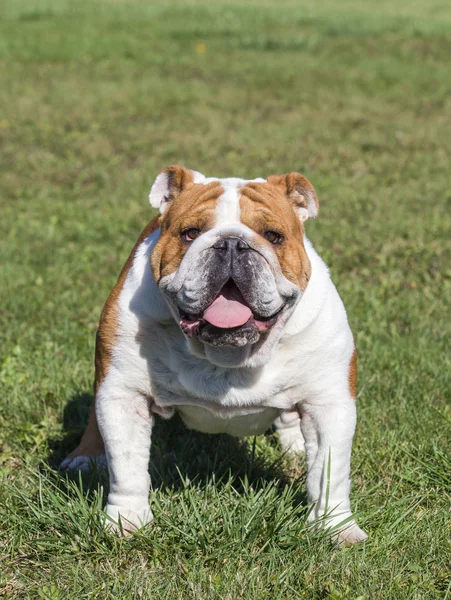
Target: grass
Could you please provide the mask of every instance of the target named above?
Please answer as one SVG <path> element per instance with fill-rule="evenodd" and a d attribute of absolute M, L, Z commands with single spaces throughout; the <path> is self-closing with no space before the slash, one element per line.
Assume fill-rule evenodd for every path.
<path fill-rule="evenodd" d="M 257 0 L 162 2 L 128 1 L 2 0 L 0 28 L 0 256 L 0 387 L 0 594 L 7 598 L 133 598 L 310 599 L 349 600 L 451 598 L 450 495 L 451 490 L 449 341 L 450 327 L 450 184 L 449 180 L 451 7 L 443 1 L 390 2 Z M 127 541 L 107 536 L 98 522 L 106 481 L 102 472 L 82 480 L 65 480 L 54 468 L 80 438 L 90 405 L 95 330 L 101 308 L 139 232 L 152 215 L 145 197 L 160 168 L 178 162 L 210 174 L 254 177 L 299 170 L 315 184 L 321 205 L 318 221 L 306 224 L 309 236 L 328 264 L 346 305 L 359 350 L 358 428 L 354 444 L 352 504 L 370 537 L 366 544 L 338 551 L 326 538 L 305 528 L 304 462 L 292 463 L 282 456 L 273 433 L 243 441 L 188 432 L 178 420 L 159 424 L 151 457 L 153 525 Z"/>

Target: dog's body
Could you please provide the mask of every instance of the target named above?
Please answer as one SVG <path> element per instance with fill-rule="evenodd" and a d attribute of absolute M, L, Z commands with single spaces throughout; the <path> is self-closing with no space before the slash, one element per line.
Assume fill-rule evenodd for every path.
<path fill-rule="evenodd" d="M 296 174 L 254 181 L 205 179 L 201 174 L 172 166 L 158 176 L 149 199 L 162 213 L 143 231 L 103 311 L 97 339 L 95 401 L 87 431 L 78 449 L 65 462 L 66 469 L 79 467 L 105 451 L 110 475 L 110 491 L 106 511 L 115 521 L 120 515 L 131 528 L 150 521 L 148 463 L 154 414 L 168 417 L 177 410 L 188 427 L 205 432 L 246 436 L 262 433 L 275 422 L 284 450 L 307 451 L 307 487 L 309 500 L 316 503 L 311 515 L 315 519 L 327 513 L 327 525 L 332 527 L 348 520 L 338 534 L 340 541 L 354 542 L 367 536 L 350 518 L 349 491 L 350 456 L 355 423 L 356 354 L 344 307 L 324 264 L 304 235 L 302 221 L 318 212 L 316 196 L 308 181 Z"/>

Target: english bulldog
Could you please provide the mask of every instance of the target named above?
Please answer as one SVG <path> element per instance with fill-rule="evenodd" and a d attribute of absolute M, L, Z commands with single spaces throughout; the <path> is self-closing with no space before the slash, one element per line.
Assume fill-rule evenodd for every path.
<path fill-rule="evenodd" d="M 109 473 L 110 489 L 105 510 L 119 531 L 131 531 L 154 519 L 149 504 L 150 479 L 148 469 L 152 428 L 157 414 L 168 419 L 176 410 L 189 428 L 209 433 L 227 433 L 234 436 L 251 436 L 263 433 L 274 423 L 284 450 L 297 453 L 306 451 L 308 500 L 312 504 L 309 519 L 325 524 L 340 543 L 354 543 L 367 537 L 353 519 L 349 501 L 351 448 L 356 422 L 356 352 L 345 309 L 330 278 L 328 269 L 304 234 L 304 221 L 318 215 L 318 201 L 312 184 L 299 173 L 271 176 L 266 179 L 212 178 L 179 166 L 170 166 L 158 175 L 150 191 L 150 205 L 160 211 L 139 237 L 102 312 L 96 343 L 95 368 L 95 397 L 88 425 L 79 447 L 63 462 L 63 469 L 78 469 L 105 455 Z"/>

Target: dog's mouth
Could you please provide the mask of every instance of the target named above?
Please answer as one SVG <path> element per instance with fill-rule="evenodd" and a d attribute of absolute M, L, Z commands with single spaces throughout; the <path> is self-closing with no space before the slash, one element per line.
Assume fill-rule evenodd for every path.
<path fill-rule="evenodd" d="M 274 325 L 281 310 L 269 317 L 262 317 L 252 312 L 234 281 L 230 278 L 213 302 L 200 314 L 194 315 L 180 310 L 180 325 L 184 333 L 189 337 L 199 335 L 205 328 L 205 341 L 219 345 L 243 345 L 243 341 L 252 343 L 256 341 L 261 333 L 269 331 Z M 214 338 L 225 338 L 230 342 L 217 344 L 210 340 Z"/>

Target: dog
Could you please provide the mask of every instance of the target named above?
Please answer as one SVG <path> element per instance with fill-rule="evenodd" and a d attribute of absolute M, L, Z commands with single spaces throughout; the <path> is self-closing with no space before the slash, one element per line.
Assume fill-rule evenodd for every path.
<path fill-rule="evenodd" d="M 110 489 L 105 509 L 111 526 L 131 532 L 154 519 L 148 501 L 150 482 L 148 471 L 152 429 L 156 415 L 167 418 L 177 411 L 188 427 L 204 432 L 248 436 L 262 433 L 275 423 L 283 450 L 296 453 L 306 452 L 308 501 L 313 504 L 308 519 L 325 525 L 340 544 L 355 543 L 368 537 L 352 517 L 349 498 L 351 449 L 356 422 L 356 382 L 357 356 L 345 309 L 330 278 L 328 269 L 304 234 L 304 221 L 318 215 L 318 200 L 313 187 L 303 175 L 292 173 L 253 180 L 208 178 L 198 172 L 177 165 L 165 168 L 157 177 L 150 191 L 150 204 L 160 212 L 144 229 L 124 266 L 102 312 L 96 342 L 95 367 L 95 397 L 86 431 L 78 448 L 63 462 L 62 469 L 81 469 L 105 455 L 109 473 Z"/>

